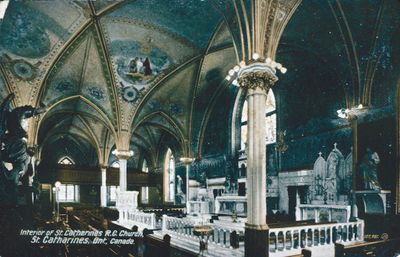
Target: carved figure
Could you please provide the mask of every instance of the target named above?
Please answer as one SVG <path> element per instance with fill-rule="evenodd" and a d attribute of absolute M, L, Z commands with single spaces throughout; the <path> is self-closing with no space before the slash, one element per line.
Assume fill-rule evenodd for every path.
<path fill-rule="evenodd" d="M 366 149 L 366 154 L 365 154 L 361 163 L 359 167 L 360 172 L 363 179 L 363 189 L 370 190 L 381 190 L 381 188 L 380 184 L 378 180 L 378 175 L 377 173 L 378 169 L 378 165 L 380 161 L 379 155 L 375 152 L 374 152 L 369 148 Z"/>
<path fill-rule="evenodd" d="M 183 194 L 182 185 L 183 187 L 183 181 L 180 175 L 177 175 L 177 194 Z"/>
<path fill-rule="evenodd" d="M 205 171 L 200 171 L 197 177 L 197 181 L 199 182 L 200 186 L 200 188 L 206 188 L 206 182 L 207 176 Z"/>
<path fill-rule="evenodd" d="M 27 144 L 26 119 L 33 117 L 42 113 L 47 109 L 45 107 L 35 108 L 31 106 L 24 106 L 11 109 L 11 103 L 14 98 L 14 94 L 9 94 L 0 106 L 0 142 L 1 146 L 0 151 L 1 154 L 0 159 L 0 203 L 8 200 L 12 194 L 15 194 L 16 187 L 27 171 L 30 160 L 30 156 L 28 154 Z"/>

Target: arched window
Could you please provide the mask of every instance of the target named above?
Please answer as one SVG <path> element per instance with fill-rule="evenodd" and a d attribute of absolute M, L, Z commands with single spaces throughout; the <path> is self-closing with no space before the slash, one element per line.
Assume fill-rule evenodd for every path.
<path fill-rule="evenodd" d="M 148 203 L 149 199 L 149 187 L 147 186 L 143 186 L 145 187 L 141 187 L 141 202 L 144 203 Z M 148 173 L 149 172 L 146 160 L 144 160 L 142 166 L 142 171 L 146 173 Z"/>
<path fill-rule="evenodd" d="M 75 164 L 73 160 L 67 156 L 65 156 L 61 158 L 60 159 L 58 162 L 58 164 L 65 165 L 73 165 Z"/>
<path fill-rule="evenodd" d="M 276 142 L 276 104 L 274 95 L 272 90 L 269 90 L 266 103 L 265 110 L 266 133 L 266 145 L 271 144 Z M 248 126 L 247 128 L 248 120 L 248 104 L 246 99 L 243 105 L 241 116 L 241 134 L 240 141 L 241 139 L 240 150 L 245 151 L 247 143 L 247 136 Z"/>
<path fill-rule="evenodd" d="M 175 160 L 171 149 L 168 148 L 167 152 L 165 156 L 164 167 L 164 200 L 167 202 L 175 202 Z"/>

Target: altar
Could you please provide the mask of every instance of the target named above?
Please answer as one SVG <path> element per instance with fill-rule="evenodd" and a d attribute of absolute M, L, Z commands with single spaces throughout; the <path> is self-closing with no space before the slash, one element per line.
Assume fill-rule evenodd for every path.
<path fill-rule="evenodd" d="M 189 208 L 188 213 L 192 213 L 209 214 L 211 209 L 210 207 L 211 203 L 212 202 L 206 201 L 189 201 Z"/>
<path fill-rule="evenodd" d="M 351 215 L 351 205 L 328 205 L 306 204 L 299 204 L 296 208 L 296 221 L 308 220 L 313 219 L 316 223 L 321 222 L 330 222 L 335 221 L 344 223 L 345 222 L 349 222 Z"/>
<path fill-rule="evenodd" d="M 245 196 L 231 195 L 228 194 L 216 197 L 215 202 L 215 213 L 218 214 L 230 214 L 234 213 L 237 215 L 242 216 L 246 216 L 247 214 L 247 197 Z"/>

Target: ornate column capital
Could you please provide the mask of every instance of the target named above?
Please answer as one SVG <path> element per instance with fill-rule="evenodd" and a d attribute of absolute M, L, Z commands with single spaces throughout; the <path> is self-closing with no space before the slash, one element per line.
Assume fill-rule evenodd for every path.
<path fill-rule="evenodd" d="M 239 75 L 238 82 L 241 87 L 245 89 L 255 89 L 259 87 L 267 92 L 274 85 L 278 78 L 275 74 L 275 70 L 268 65 L 264 63 L 253 63 L 240 71 Z"/>
<path fill-rule="evenodd" d="M 183 164 L 188 165 L 192 164 L 194 162 L 195 158 L 186 157 L 182 157 L 179 159 Z"/>
<path fill-rule="evenodd" d="M 121 159 L 126 160 L 133 156 L 133 151 L 131 150 L 114 150 L 113 153 L 118 159 Z"/>

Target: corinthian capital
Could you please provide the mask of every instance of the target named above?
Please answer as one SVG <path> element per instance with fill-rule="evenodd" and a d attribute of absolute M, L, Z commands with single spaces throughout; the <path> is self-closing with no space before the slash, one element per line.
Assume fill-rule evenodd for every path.
<path fill-rule="evenodd" d="M 268 92 L 268 91 L 274 84 L 279 78 L 275 75 L 276 71 L 274 67 L 273 69 L 269 64 L 261 62 L 254 62 L 240 69 L 238 73 L 238 82 L 240 86 L 245 89 L 255 89 L 258 87 Z"/>
<path fill-rule="evenodd" d="M 267 92 L 275 83 L 278 79 L 278 78 L 272 71 L 268 70 L 263 70 L 251 71 L 250 69 L 250 71 L 242 73 L 238 80 L 239 86 L 245 89 L 255 89 L 259 87 Z"/>

